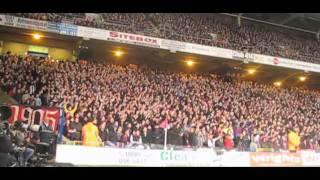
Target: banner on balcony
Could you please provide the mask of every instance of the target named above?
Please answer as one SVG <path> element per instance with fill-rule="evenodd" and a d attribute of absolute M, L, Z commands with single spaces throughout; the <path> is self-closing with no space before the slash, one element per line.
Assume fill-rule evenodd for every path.
<path fill-rule="evenodd" d="M 59 108 L 49 107 L 36 107 L 28 106 L 12 105 L 10 106 L 12 113 L 11 117 L 9 117 L 8 122 L 13 125 L 15 121 L 21 121 L 28 125 L 29 127 L 33 125 L 41 125 L 45 119 L 49 121 L 49 125 L 53 127 L 54 132 L 56 132 L 58 128 L 60 115 L 60 110 Z"/>

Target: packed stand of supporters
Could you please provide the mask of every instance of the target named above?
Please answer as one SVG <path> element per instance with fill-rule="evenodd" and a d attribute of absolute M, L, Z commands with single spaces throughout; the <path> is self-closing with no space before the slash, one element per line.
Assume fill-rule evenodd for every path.
<path fill-rule="evenodd" d="M 67 124 L 65 135 L 72 140 L 80 142 L 83 126 L 92 120 L 98 126 L 100 139 L 108 146 L 121 147 L 127 147 L 152 144 L 164 144 L 163 122 L 168 121 L 168 144 L 187 147 L 201 147 L 235 149 L 242 151 L 254 150 L 258 148 L 271 148 L 278 150 L 288 148 L 288 133 L 289 129 L 295 129 L 301 139 L 300 149 L 315 149 L 319 147 L 320 133 L 319 92 L 294 88 L 290 89 L 280 88 L 248 81 L 243 81 L 235 76 L 231 75 L 227 77 L 204 73 L 189 73 L 173 72 L 141 66 L 68 62 L 45 60 L 34 60 L 30 57 L 19 57 L 12 55 L 6 55 L 0 60 L 0 87 L 20 103 L 35 106 L 47 106 L 60 107 L 66 112 Z"/>
<path fill-rule="evenodd" d="M 256 23 L 243 19 L 240 28 L 238 25 L 235 17 L 232 17 L 221 15 L 212 16 L 188 14 L 156 13 L 150 15 L 161 28 L 161 37 L 183 41 L 215 46 L 239 50 L 247 49 L 249 51 L 256 53 L 282 57 L 305 61 L 319 63 L 320 59 L 320 42 L 316 40 L 316 36 L 305 33 L 299 33 L 294 31 L 260 23 Z M 212 33 L 216 35 L 215 40 L 212 36 Z"/>
<path fill-rule="evenodd" d="M 81 26 L 85 26 L 117 31 L 137 34 L 146 35 L 155 35 L 154 33 L 155 31 L 150 22 L 143 13 L 101 13 L 98 17 L 94 18 L 86 16 L 84 13 L 14 13 L 10 15 L 13 15 L 21 17 L 34 19 L 41 20 L 50 21 L 62 23 L 70 23 Z"/>
<path fill-rule="evenodd" d="M 69 19 L 67 22 L 79 25 L 118 31 L 152 36 L 182 41 L 238 50 L 245 50 L 256 53 L 288 58 L 297 60 L 315 63 L 319 63 L 320 59 L 320 42 L 316 40 L 315 35 L 290 30 L 270 25 L 260 23 L 256 23 L 243 19 L 241 27 L 238 26 L 236 18 L 223 15 L 215 14 L 208 15 L 204 14 L 162 13 L 103 13 L 99 14 L 99 18 L 88 18 L 82 13 L 16 13 L 13 15 L 42 20 L 47 20 L 56 22 L 60 22 L 64 19 Z"/>
<path fill-rule="evenodd" d="M 133 14 L 127 13 L 101 13 L 100 15 L 99 13 L 99 18 L 80 18 L 78 17 L 73 19 L 73 23 L 77 25 L 86 26 L 116 31 L 146 35 L 150 35 L 150 30 L 152 33 L 152 27 L 149 22 L 142 13 L 131 13 Z M 62 14 L 57 14 L 60 15 Z"/>

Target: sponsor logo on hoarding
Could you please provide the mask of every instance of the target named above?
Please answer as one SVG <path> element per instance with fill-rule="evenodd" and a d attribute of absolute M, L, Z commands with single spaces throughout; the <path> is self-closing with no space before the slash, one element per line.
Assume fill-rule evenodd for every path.
<path fill-rule="evenodd" d="M 4 18 L 5 16 L 4 15 L 0 15 L 0 25 L 4 25 Z"/>
<path fill-rule="evenodd" d="M 303 161 L 303 165 L 306 166 L 320 166 L 320 154 L 313 151 L 307 152 L 309 151 L 303 151 L 302 153 Z"/>
<path fill-rule="evenodd" d="M 122 42 L 132 43 L 134 44 L 150 46 L 155 47 L 160 47 L 158 40 L 159 39 L 144 36 L 131 34 L 118 32 L 112 31 L 108 31 L 107 38 L 110 40 Z"/>
<path fill-rule="evenodd" d="M 83 37 L 86 38 L 90 38 L 94 39 L 105 40 L 107 39 L 106 34 L 108 32 L 107 30 L 91 28 L 79 26 L 77 30 L 77 36 Z"/>
<path fill-rule="evenodd" d="M 17 22 L 21 24 L 26 24 L 30 25 L 41 26 L 45 27 L 47 24 L 47 22 L 43 21 L 39 21 L 28 19 L 22 18 L 18 18 Z"/>
<path fill-rule="evenodd" d="M 204 52 L 209 52 L 210 51 L 208 47 L 204 46 L 195 45 L 197 46 L 193 45 L 191 47 L 192 50 Z"/>
<path fill-rule="evenodd" d="M 181 153 L 180 151 L 180 153 L 176 151 L 162 151 L 160 154 L 161 160 L 170 161 L 186 161 L 188 160 L 188 156 L 187 155 L 189 154 Z"/>
<path fill-rule="evenodd" d="M 79 27 L 78 32 L 79 35 L 91 38 L 94 34 L 94 29 L 93 28 Z"/>
<path fill-rule="evenodd" d="M 74 36 L 76 36 L 78 32 L 77 27 L 78 26 L 62 23 L 49 23 L 48 26 L 48 31 L 55 32 L 62 34 Z"/>
<path fill-rule="evenodd" d="M 120 151 L 118 152 L 119 158 L 118 160 L 119 164 L 142 164 L 147 162 L 150 157 L 150 154 L 146 152 L 147 153 L 143 153 L 143 151 L 135 150 L 131 150 L 133 151 Z"/>
<path fill-rule="evenodd" d="M 18 18 L 17 21 L 16 25 L 17 27 L 28 28 L 43 30 L 47 30 L 48 26 L 48 25 L 47 21 L 41 21 L 35 20 L 24 18 Z"/>
<path fill-rule="evenodd" d="M 280 153 L 264 152 L 257 152 L 255 153 L 250 153 L 250 161 L 252 166 L 302 166 L 302 158 L 300 153 L 290 153 L 284 152 Z"/>
<path fill-rule="evenodd" d="M 58 23 L 49 22 L 48 25 L 48 31 L 53 32 L 60 33 L 59 26 L 58 28 Z"/>
<path fill-rule="evenodd" d="M 168 48 L 170 50 L 181 50 L 179 51 L 186 49 L 186 44 L 182 42 L 170 40 L 165 40 L 165 39 L 161 41 L 161 47 L 166 48 Z"/>
<path fill-rule="evenodd" d="M 77 34 L 77 26 L 65 24 L 59 24 L 60 35 L 61 34 L 69 35 L 73 36 L 76 36 Z"/>
<path fill-rule="evenodd" d="M 272 60 L 273 64 L 275 64 L 276 65 L 280 63 L 278 62 L 280 62 L 278 58 L 274 57 L 276 58 L 273 58 L 273 62 Z"/>
<path fill-rule="evenodd" d="M 14 21 L 14 17 L 12 16 L 10 16 L 6 15 L 4 19 L 4 25 L 10 26 L 14 26 L 15 25 Z"/>
<path fill-rule="evenodd" d="M 238 51 L 233 51 L 232 54 L 232 58 L 238 60 L 254 61 L 254 55 L 255 54 L 246 52 Z"/>

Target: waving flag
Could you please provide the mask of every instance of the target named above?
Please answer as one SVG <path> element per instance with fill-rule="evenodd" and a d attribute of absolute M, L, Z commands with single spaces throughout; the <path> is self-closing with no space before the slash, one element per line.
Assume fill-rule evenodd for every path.
<path fill-rule="evenodd" d="M 166 118 L 165 120 L 160 123 L 159 127 L 164 129 L 168 127 L 168 119 Z"/>

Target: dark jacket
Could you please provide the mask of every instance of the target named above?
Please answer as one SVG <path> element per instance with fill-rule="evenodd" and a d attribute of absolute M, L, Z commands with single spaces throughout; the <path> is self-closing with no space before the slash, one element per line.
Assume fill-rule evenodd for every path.
<path fill-rule="evenodd" d="M 159 127 L 158 129 L 154 129 L 151 134 L 152 139 L 152 143 L 155 144 L 163 144 L 164 140 L 163 133 L 161 129 Z"/>
<path fill-rule="evenodd" d="M 21 130 L 16 130 L 14 133 L 14 137 L 12 139 L 16 145 L 21 147 L 24 146 L 25 142 L 25 136 L 24 132 L 20 131 Z"/>
<path fill-rule="evenodd" d="M 111 131 L 108 131 L 107 138 L 107 140 L 113 142 L 117 142 L 117 136 L 116 131 L 115 133 L 112 129 Z"/>
<path fill-rule="evenodd" d="M 7 136 L 0 136 L 0 153 L 7 153 L 11 152 L 13 148 L 12 145 L 10 138 Z"/>
<path fill-rule="evenodd" d="M 41 131 L 53 131 L 53 130 L 52 126 L 48 125 L 44 124 L 46 123 L 41 123 Z"/>
<path fill-rule="evenodd" d="M 99 135 L 102 141 L 103 142 L 107 141 L 107 133 L 108 132 L 99 130 Z"/>
<path fill-rule="evenodd" d="M 152 139 L 150 131 L 146 131 L 148 132 L 146 134 L 142 133 L 141 136 L 143 145 L 144 144 L 150 144 L 152 141 Z"/>
<path fill-rule="evenodd" d="M 9 137 L 7 136 L 0 136 L 0 167 L 3 166 L 5 166 L 9 164 L 10 157 L 9 152 L 12 152 L 13 149 L 11 141 Z"/>
<path fill-rule="evenodd" d="M 189 136 L 189 142 L 191 146 L 196 146 L 197 144 L 197 138 L 195 133 L 191 133 Z"/>
<path fill-rule="evenodd" d="M 80 122 L 76 123 L 77 122 L 71 122 L 70 125 L 70 129 L 76 129 L 76 132 L 71 133 L 70 135 L 70 139 L 73 140 L 79 141 L 81 140 L 81 136 L 82 124 Z"/>
<path fill-rule="evenodd" d="M 168 131 L 168 138 L 167 140 L 168 144 L 177 145 L 179 146 L 182 145 L 182 137 L 178 134 L 180 133 L 178 129 L 174 128 L 169 130 Z"/>

